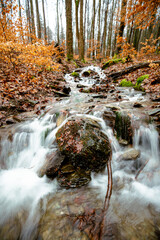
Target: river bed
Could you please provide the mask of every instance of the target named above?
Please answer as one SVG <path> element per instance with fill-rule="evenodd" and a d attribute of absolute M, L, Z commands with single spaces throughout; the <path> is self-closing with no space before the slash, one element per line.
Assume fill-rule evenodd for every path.
<path fill-rule="evenodd" d="M 99 93 L 86 93 L 78 91 L 77 84 L 81 84 L 87 88 L 93 85 L 100 86 L 106 77 L 99 67 L 90 66 L 81 70 L 78 79 L 68 74 L 64 77 L 71 88 L 70 96 L 63 99 L 58 99 L 49 105 L 39 117 L 21 123 L 9 128 L 5 133 L 1 139 L 0 166 L 0 239 L 10 240 L 23 239 L 21 240 L 41 239 L 46 240 L 50 239 L 54 240 L 63 239 L 91 239 L 90 234 L 90 230 L 100 217 L 107 189 L 107 169 L 100 173 L 92 173 L 92 177 L 89 184 L 80 188 L 72 189 L 67 189 L 60 187 L 56 179 L 48 179 L 46 175 L 42 176 L 41 170 L 47 155 L 56 151 L 57 147 L 55 143 L 55 135 L 58 129 L 67 122 L 70 117 L 79 116 L 91 118 L 100 124 L 103 132 L 108 136 L 112 147 L 112 160 L 113 186 L 110 204 L 105 221 L 105 232 L 102 239 L 151 240 L 160 238 L 160 162 L 159 135 L 154 124 L 150 121 L 148 113 L 150 104 L 149 98 L 141 92 L 137 92 L 133 89 L 120 88 L 116 88 L 103 96 Z M 105 116 L 108 111 L 121 111 L 130 116 L 133 128 L 132 144 L 120 144 L 115 136 L 112 119 L 109 121 Z M 126 161 L 121 157 L 126 151 L 131 149 L 135 149 L 141 153 L 136 160 L 132 159 Z M 96 77 L 84 77 L 84 72 L 91 71 L 96 72 Z M 143 106 L 140 109 L 133 106 L 137 102 Z M 83 228 L 79 228 L 80 219 L 81 219 Z"/>

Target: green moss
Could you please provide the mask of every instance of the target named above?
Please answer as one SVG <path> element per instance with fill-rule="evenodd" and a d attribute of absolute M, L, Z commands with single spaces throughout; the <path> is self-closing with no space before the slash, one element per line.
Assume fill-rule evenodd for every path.
<path fill-rule="evenodd" d="M 71 76 L 78 77 L 79 77 L 79 73 L 75 72 L 73 72 L 72 71 Z"/>
<path fill-rule="evenodd" d="M 149 77 L 149 75 L 147 74 L 145 75 L 143 75 L 138 78 L 137 79 L 136 85 L 140 85 L 144 80 L 144 79 L 148 79 Z"/>
<path fill-rule="evenodd" d="M 140 84 L 138 85 L 133 86 L 134 89 L 138 91 L 142 91 L 145 92 L 145 89 L 143 87 L 142 88 Z"/>
<path fill-rule="evenodd" d="M 126 81 L 128 80 L 124 79 L 120 82 L 119 86 L 122 87 L 132 87 L 133 85 L 134 84 L 130 81 Z"/>
<path fill-rule="evenodd" d="M 113 58 L 109 60 L 103 65 L 102 70 L 103 70 L 108 67 L 118 63 L 120 62 L 125 63 L 126 62 L 126 58 L 117 58 L 113 57 Z"/>

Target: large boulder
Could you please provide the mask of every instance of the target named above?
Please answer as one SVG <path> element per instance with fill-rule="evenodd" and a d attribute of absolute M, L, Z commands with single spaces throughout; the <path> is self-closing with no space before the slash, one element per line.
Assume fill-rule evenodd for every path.
<path fill-rule="evenodd" d="M 84 118 L 76 117 L 75 119 L 71 119 L 64 125 L 59 129 L 56 135 L 56 140 L 60 151 L 62 155 L 64 155 L 75 168 L 79 167 L 82 169 L 99 172 L 98 171 L 102 170 L 109 159 L 111 154 L 111 146 L 108 137 L 101 131 L 101 127 L 96 121 L 89 118 Z"/>

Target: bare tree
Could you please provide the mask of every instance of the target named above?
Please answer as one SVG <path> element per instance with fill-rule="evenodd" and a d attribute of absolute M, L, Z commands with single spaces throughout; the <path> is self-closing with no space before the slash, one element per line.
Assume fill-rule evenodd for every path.
<path fill-rule="evenodd" d="M 80 31 L 79 44 L 80 42 L 79 47 L 79 56 L 80 60 L 83 60 L 84 58 L 84 41 L 83 26 L 83 0 L 80 0 Z"/>
<path fill-rule="evenodd" d="M 38 38 L 41 39 L 41 25 L 40 18 L 39 9 L 38 0 L 35 0 L 36 9 L 36 13 L 37 25 L 37 30 Z"/>
<path fill-rule="evenodd" d="M 72 25 L 72 0 L 65 0 L 66 16 L 66 39 L 67 55 L 67 59 L 69 60 L 73 59 L 73 40 Z"/>

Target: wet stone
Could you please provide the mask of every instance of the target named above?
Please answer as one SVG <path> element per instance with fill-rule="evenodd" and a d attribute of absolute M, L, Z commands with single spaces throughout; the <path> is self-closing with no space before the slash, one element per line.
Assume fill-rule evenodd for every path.
<path fill-rule="evenodd" d="M 124 152 L 120 157 L 121 160 L 136 160 L 140 155 L 140 151 L 132 148 L 133 149 L 130 149 Z"/>
<path fill-rule="evenodd" d="M 101 127 L 95 120 L 88 118 L 83 118 L 78 117 L 70 120 L 64 125 L 59 129 L 56 135 L 56 139 L 60 152 L 65 155 L 68 160 L 75 168 L 79 167 L 86 170 L 95 171 L 99 171 L 103 169 L 107 162 L 110 157 L 111 152 L 111 148 L 108 137 L 101 131 Z"/>

